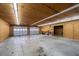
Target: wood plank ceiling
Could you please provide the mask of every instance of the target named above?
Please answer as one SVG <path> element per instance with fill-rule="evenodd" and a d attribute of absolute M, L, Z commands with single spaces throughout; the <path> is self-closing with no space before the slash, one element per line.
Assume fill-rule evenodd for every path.
<path fill-rule="evenodd" d="M 4 20 L 10 24 L 16 24 L 16 19 L 14 13 L 13 4 L 9 3 L 0 3 L 0 19 Z"/>
<path fill-rule="evenodd" d="M 76 4 L 68 3 L 59 3 L 61 4 L 57 3 L 18 3 L 18 16 L 20 21 L 21 19 L 20 24 L 20 25 L 24 25 L 29 26 L 34 23 L 43 19 L 54 14 L 59 13 L 59 12 L 68 8 Z M 16 23 L 16 19 L 14 11 L 13 4 L 9 3 L 3 3 L 1 4 L 0 2 L 0 18 L 6 21 L 10 24 L 13 25 L 18 25 Z M 64 16 L 60 16 L 58 17 L 62 17 Z M 45 22 L 48 20 L 44 21 Z"/>
<path fill-rule="evenodd" d="M 39 25 L 51 22 L 56 22 L 54 21 L 60 20 L 64 18 L 71 17 L 77 15 L 79 15 L 79 8 L 74 8 L 76 9 L 71 10 L 68 12 L 62 14 L 54 17 L 46 20 L 38 23 L 34 25 Z"/>
<path fill-rule="evenodd" d="M 39 4 L 35 3 L 36 4 L 31 3 L 31 4 L 26 3 L 24 4 L 18 4 L 18 8 L 19 6 L 18 10 L 21 10 L 19 11 L 20 13 L 20 17 L 22 26 L 23 25 L 30 25 L 45 18 L 54 14 L 59 13 L 59 12 L 68 8 L 74 5 L 74 4 L 69 3 L 69 4 L 64 3 L 62 4 L 63 3 L 59 4 L 55 3 L 56 4 L 52 3 L 37 3 Z M 45 21 L 44 20 L 44 22 L 45 22 Z"/>

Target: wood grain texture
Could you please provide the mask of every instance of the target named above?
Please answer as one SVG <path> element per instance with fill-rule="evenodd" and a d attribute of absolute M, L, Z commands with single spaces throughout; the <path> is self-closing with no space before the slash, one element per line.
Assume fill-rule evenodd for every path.
<path fill-rule="evenodd" d="M 54 3 L 25 3 L 23 4 L 18 4 L 18 9 L 19 17 L 21 20 L 21 26 L 22 24 L 26 25 L 30 25 L 45 18 L 60 12 L 61 11 L 66 9 L 74 5 L 75 4 L 68 3 L 70 4 L 64 4 L 66 3 L 61 4 L 60 2 L 60 4 Z M 49 19 L 45 21 L 42 23 L 49 21 L 50 23 Z M 63 16 L 62 15 L 62 17 L 63 17 Z M 54 19 L 53 18 L 53 20 L 54 20 Z"/>
<path fill-rule="evenodd" d="M 67 38 L 73 39 L 73 23 L 71 22 L 67 23 L 65 23 L 63 27 L 63 36 Z"/>
<path fill-rule="evenodd" d="M 74 23 L 74 39 L 79 39 L 79 21 L 75 22 Z"/>
<path fill-rule="evenodd" d="M 6 39 L 9 35 L 9 24 L 4 21 L 0 19 L 0 42 L 1 42 Z"/>

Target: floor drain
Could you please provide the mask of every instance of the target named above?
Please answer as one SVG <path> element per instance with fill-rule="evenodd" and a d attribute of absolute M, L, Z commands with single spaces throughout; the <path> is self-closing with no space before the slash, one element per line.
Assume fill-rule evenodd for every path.
<path fill-rule="evenodd" d="M 14 52 L 11 52 L 11 54 L 14 54 Z"/>

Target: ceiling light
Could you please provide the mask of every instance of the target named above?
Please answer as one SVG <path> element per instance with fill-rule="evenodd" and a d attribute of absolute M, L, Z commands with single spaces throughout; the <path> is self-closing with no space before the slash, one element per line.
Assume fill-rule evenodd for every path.
<path fill-rule="evenodd" d="M 75 20 L 79 20 L 79 15 L 77 15 L 67 18 L 60 19 L 54 22 L 51 22 L 39 25 L 37 26 L 42 26 L 51 25 L 59 23 L 71 21 Z"/>
<path fill-rule="evenodd" d="M 16 24 L 19 25 L 20 25 L 20 22 L 18 18 L 18 10 L 17 3 L 15 2 L 13 3 L 14 7 L 14 10 L 16 18 Z"/>

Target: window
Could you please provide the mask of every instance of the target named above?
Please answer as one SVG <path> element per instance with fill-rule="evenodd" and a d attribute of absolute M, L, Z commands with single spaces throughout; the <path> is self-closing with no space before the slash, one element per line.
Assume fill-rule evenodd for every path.
<path fill-rule="evenodd" d="M 37 27 L 30 27 L 30 32 L 31 36 L 33 34 L 39 34 L 39 28 Z"/>
<path fill-rule="evenodd" d="M 27 35 L 27 27 L 21 26 L 14 26 L 13 29 L 14 27 L 13 34 L 14 32 L 14 36 L 21 35 Z"/>

